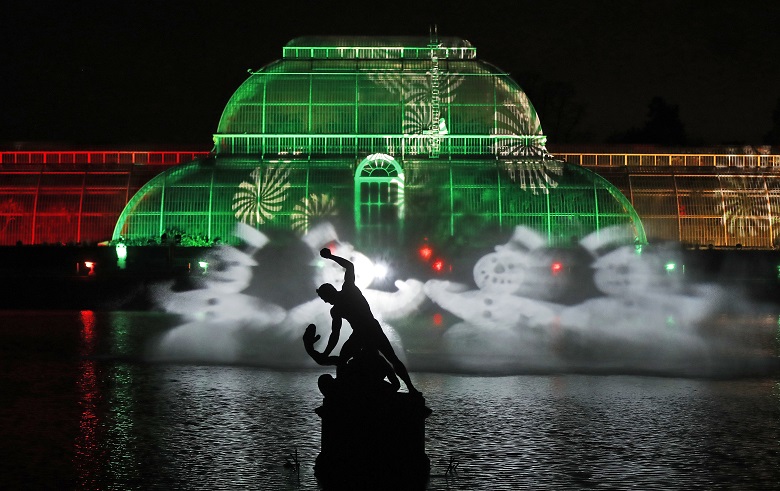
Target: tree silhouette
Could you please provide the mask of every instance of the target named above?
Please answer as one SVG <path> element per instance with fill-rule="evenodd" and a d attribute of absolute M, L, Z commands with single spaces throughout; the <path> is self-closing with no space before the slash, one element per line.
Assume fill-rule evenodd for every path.
<path fill-rule="evenodd" d="M 769 132 L 765 134 L 763 139 L 765 144 L 772 145 L 780 145 L 780 98 L 778 98 L 774 109 L 772 115 L 772 119 L 773 125 Z"/>
<path fill-rule="evenodd" d="M 632 128 L 624 132 L 615 134 L 608 138 L 608 143 L 631 143 L 673 145 L 684 145 L 687 140 L 685 129 L 679 115 L 679 106 L 667 103 L 663 98 L 656 96 L 649 102 L 646 122 L 641 129 Z"/>
<path fill-rule="evenodd" d="M 576 88 L 567 82 L 545 80 L 537 74 L 532 73 L 520 74 L 518 79 L 522 81 L 522 89 L 529 97 L 541 119 L 545 134 L 559 143 L 571 142 L 583 136 L 577 130 L 586 112 L 586 106 L 577 100 Z"/>

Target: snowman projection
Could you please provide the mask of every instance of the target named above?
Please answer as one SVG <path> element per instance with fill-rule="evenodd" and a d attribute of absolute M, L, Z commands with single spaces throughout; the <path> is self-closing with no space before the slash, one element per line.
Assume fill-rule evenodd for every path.
<path fill-rule="evenodd" d="M 431 300 L 464 321 L 450 327 L 443 336 L 449 353 L 459 364 L 470 363 L 470 368 L 505 370 L 509 368 L 565 368 L 584 361 L 590 367 L 610 357 L 609 350 L 622 354 L 627 342 L 645 346 L 667 342 L 673 337 L 679 346 L 698 349 L 701 345 L 696 335 L 688 331 L 706 318 L 714 309 L 720 297 L 720 289 L 709 285 L 685 285 L 679 271 L 673 271 L 662 259 L 667 254 L 638 253 L 634 243 L 633 230 L 627 227 L 615 226 L 592 233 L 566 248 L 567 271 L 576 269 L 576 274 L 558 275 L 556 259 L 562 251 L 547 247 L 544 238 L 529 228 L 517 227 L 510 241 L 479 259 L 472 270 L 478 290 L 469 290 L 466 285 L 432 279 L 425 284 L 425 291 Z M 564 302 L 573 292 L 581 295 L 576 302 Z"/>
<path fill-rule="evenodd" d="M 592 280 L 598 295 L 573 305 L 563 306 L 554 325 L 556 333 L 550 351 L 561 361 L 563 369 L 631 370 L 652 373 L 705 373 L 717 346 L 699 335 L 698 328 L 717 311 L 723 300 L 723 290 L 715 285 L 686 283 L 680 259 L 675 251 L 664 247 L 645 248 L 625 245 L 631 238 L 630 230 L 613 227 L 584 238 L 579 244 L 594 256 Z"/>
<path fill-rule="evenodd" d="M 432 301 L 471 325 L 489 329 L 500 329 L 510 327 L 522 327 L 533 328 L 547 326 L 554 318 L 558 306 L 537 298 L 531 298 L 528 294 L 539 287 L 542 282 L 535 277 L 533 260 L 535 251 L 541 249 L 545 244 L 545 240 L 537 233 L 529 228 L 518 226 L 509 242 L 495 247 L 495 251 L 484 256 L 477 261 L 473 269 L 474 280 L 479 290 L 470 290 L 463 284 L 440 280 L 429 280 L 425 285 L 425 292 Z"/>
<path fill-rule="evenodd" d="M 707 348 L 696 329 L 719 308 L 724 293 L 717 285 L 697 284 L 685 284 L 679 260 L 672 251 L 661 250 L 640 252 L 636 247 L 623 246 L 601 255 L 594 261 L 594 284 L 603 295 L 564 309 L 560 315 L 560 323 L 568 337 L 567 343 L 575 347 L 571 352 L 585 353 L 596 350 L 605 358 L 629 360 L 634 364 L 640 364 L 645 357 L 653 363 L 664 358 L 669 362 L 686 360 L 693 355 L 702 354 Z"/>
<path fill-rule="evenodd" d="M 235 232 L 247 246 L 246 251 L 230 246 L 216 246 L 205 255 L 203 262 L 207 272 L 199 281 L 200 288 L 181 291 L 175 290 L 173 280 L 152 286 L 152 298 L 156 305 L 167 312 L 180 315 L 190 321 L 215 321 L 256 322 L 260 320 L 269 324 L 280 322 L 284 317 L 283 309 L 253 296 L 242 293 L 250 284 L 257 261 L 252 256 L 269 242 L 264 234 L 245 224 L 239 224 Z M 262 312 L 264 316 L 258 320 L 258 312 Z"/>
<path fill-rule="evenodd" d="M 507 244 L 496 246 L 494 251 L 479 259 L 472 270 L 478 290 L 469 290 L 465 284 L 430 279 L 424 286 L 425 293 L 435 304 L 464 320 L 449 327 L 443 335 L 442 340 L 450 368 L 474 372 L 501 373 L 528 368 L 550 369 L 554 360 L 547 355 L 548 328 L 556 318 L 560 305 L 527 295 L 530 289 L 546 286 L 543 281 L 536 278 L 537 273 L 534 262 L 546 242 L 538 233 L 525 227 L 517 227 Z"/>
<path fill-rule="evenodd" d="M 166 333 L 153 349 L 152 358 L 175 361 L 200 361 L 220 363 L 248 363 L 279 367 L 307 366 L 313 363 L 300 346 L 300 336 L 306 325 L 313 322 L 324 327 L 330 325 L 329 305 L 319 299 L 311 287 L 311 299 L 288 309 L 264 299 L 262 292 L 257 296 L 244 293 L 255 274 L 263 274 L 263 264 L 258 264 L 253 256 L 270 241 L 265 235 L 247 224 L 237 224 L 236 234 L 247 245 L 247 252 L 228 245 L 213 249 L 207 259 L 209 267 L 200 290 L 175 291 L 171 282 L 155 287 L 155 301 L 163 310 L 183 316 L 188 321 Z M 389 292 L 370 289 L 377 269 L 373 262 L 347 242 L 340 242 L 332 224 L 325 223 L 313 228 L 301 239 L 311 251 L 310 257 L 318 257 L 318 251 L 324 247 L 332 248 L 334 253 L 351 260 L 357 266 L 357 281 L 396 351 L 402 353 L 399 336 L 388 323 L 416 311 L 425 299 L 422 283 L 416 280 L 395 281 L 396 291 Z M 301 281 L 301 288 L 308 288 L 310 284 L 332 283 L 338 288 L 343 280 L 343 270 L 337 271 L 319 259 L 312 264 L 314 279 L 281 278 L 277 281 Z M 349 337 L 349 327 L 345 325 L 342 341 Z"/>
<path fill-rule="evenodd" d="M 207 272 L 200 282 L 201 288 L 181 291 L 176 290 L 172 281 L 151 286 L 152 297 L 157 306 L 168 313 L 179 314 L 185 322 L 164 334 L 150 350 L 149 357 L 159 361 L 185 361 L 219 363 L 233 363 L 240 360 L 242 351 L 241 333 L 248 329 L 263 330 L 284 320 L 286 312 L 279 306 L 242 292 L 249 286 L 253 273 L 253 269 L 257 264 L 252 255 L 268 243 L 268 237 L 250 226 L 239 224 L 235 232 L 247 246 L 246 251 L 230 246 L 216 246 L 202 259 L 207 265 Z"/>

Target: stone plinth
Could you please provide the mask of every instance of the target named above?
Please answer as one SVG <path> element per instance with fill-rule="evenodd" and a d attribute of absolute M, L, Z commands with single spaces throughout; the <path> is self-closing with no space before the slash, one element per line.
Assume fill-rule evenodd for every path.
<path fill-rule="evenodd" d="M 315 475 L 326 487 L 331 484 L 334 489 L 346 489 L 364 487 L 363 489 L 424 489 L 430 469 L 430 461 L 425 452 L 425 420 L 431 413 L 422 396 L 405 393 L 359 393 L 337 393 L 326 396 L 321 407 L 317 408 L 316 412 L 322 420 L 321 451 L 315 462 Z"/>

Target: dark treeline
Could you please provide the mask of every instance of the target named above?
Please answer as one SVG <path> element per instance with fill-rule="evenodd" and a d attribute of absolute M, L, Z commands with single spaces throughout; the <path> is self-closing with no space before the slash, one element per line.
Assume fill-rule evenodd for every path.
<path fill-rule="evenodd" d="M 685 125 L 680 118 L 678 105 L 669 103 L 662 97 L 654 96 L 648 105 L 645 123 L 641 128 L 634 127 L 624 131 L 615 133 L 607 138 L 606 143 L 635 144 L 650 144 L 672 146 L 699 145 L 703 143 L 718 144 L 741 144 L 750 142 L 727 141 L 721 142 L 703 142 L 696 140 L 692 140 L 686 132 Z M 779 97 L 772 114 L 772 126 L 762 139 L 762 144 L 776 146 L 780 145 L 780 99 Z"/>
<path fill-rule="evenodd" d="M 772 114 L 772 126 L 768 132 L 764 136 L 763 143 L 769 145 L 776 146 L 780 146 L 780 97 L 776 101 L 775 107 Z"/>
<path fill-rule="evenodd" d="M 656 96 L 650 101 L 644 126 L 640 128 L 631 128 L 625 131 L 616 133 L 607 138 L 607 143 L 648 144 L 654 144 L 670 146 L 680 146 L 688 144 L 688 138 L 685 130 L 685 126 L 679 118 L 679 106 L 670 104 L 661 97 Z"/>
<path fill-rule="evenodd" d="M 587 136 L 582 133 L 582 120 L 586 113 L 586 105 L 577 99 L 577 92 L 573 85 L 565 82 L 546 80 L 540 74 L 527 73 L 517 76 L 523 90 L 529 98 L 537 112 L 542 119 L 544 134 L 554 136 L 556 142 L 563 143 L 568 143 L 587 140 Z"/>

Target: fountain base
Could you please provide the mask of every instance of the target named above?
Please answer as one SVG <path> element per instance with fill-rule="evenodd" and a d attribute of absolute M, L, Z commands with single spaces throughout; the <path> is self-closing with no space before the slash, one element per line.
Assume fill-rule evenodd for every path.
<path fill-rule="evenodd" d="M 379 393 L 371 394 L 337 393 L 326 396 L 321 407 L 314 411 L 322 418 L 321 450 L 314 467 L 316 478 L 327 487 L 332 486 L 336 489 L 424 489 L 430 470 L 430 461 L 425 452 L 425 420 L 431 413 L 423 397 L 404 393 Z"/>

